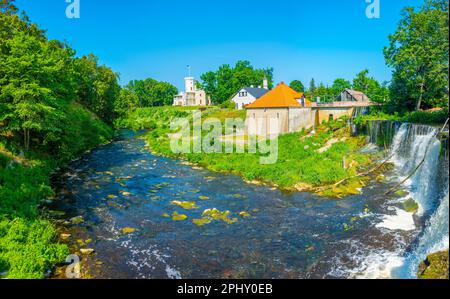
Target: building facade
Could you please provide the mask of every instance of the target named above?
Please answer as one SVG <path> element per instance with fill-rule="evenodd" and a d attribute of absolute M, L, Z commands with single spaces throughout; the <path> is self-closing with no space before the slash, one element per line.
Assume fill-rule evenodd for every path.
<path fill-rule="evenodd" d="M 231 100 L 235 104 L 235 108 L 239 110 L 240 110 L 244 109 L 246 105 L 248 105 L 252 103 L 264 95 L 269 91 L 268 84 L 268 80 L 264 79 L 263 85 L 262 89 L 261 87 L 256 88 L 252 86 L 250 87 L 245 87 L 240 90 L 235 94 Z"/>
<path fill-rule="evenodd" d="M 194 77 L 185 77 L 185 91 L 180 93 L 176 95 L 174 99 L 173 106 L 211 106 L 211 100 L 204 90 L 198 89 L 196 86 L 196 82 Z"/>
<path fill-rule="evenodd" d="M 307 128 L 311 126 L 311 102 L 305 98 L 304 94 L 295 91 L 282 82 L 276 87 L 254 102 L 246 106 L 247 112 L 246 124 L 247 134 L 249 135 L 270 136 L 297 131 L 301 127 Z"/>

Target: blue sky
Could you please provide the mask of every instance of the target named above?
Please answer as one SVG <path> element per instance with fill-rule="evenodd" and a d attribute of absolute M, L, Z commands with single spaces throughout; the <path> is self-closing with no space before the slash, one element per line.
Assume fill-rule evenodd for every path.
<path fill-rule="evenodd" d="M 367 5 L 366 0 L 164 0 L 80 0 L 81 19 L 68 19 L 65 14 L 67 0 L 17 0 L 17 6 L 26 11 L 31 20 L 47 30 L 49 38 L 65 40 L 77 50 L 77 55 L 93 53 L 100 58 L 100 62 L 106 64 L 121 74 L 121 83 L 125 84 L 130 80 L 150 77 L 170 82 L 178 87 L 182 87 L 187 65 L 192 65 L 192 74 L 198 77 L 204 72 L 217 69 L 222 63 L 232 64 L 241 59 L 249 60 L 257 67 L 273 67 L 276 82 L 300 79 L 307 86 L 311 78 L 329 85 L 337 77 L 352 79 L 361 69 L 368 68 L 373 76 L 380 81 L 390 80 L 391 72 L 384 62 L 383 49 L 388 43 L 388 35 L 394 32 L 399 21 L 402 8 L 409 5 L 416 6 L 422 4 L 422 0 L 380 0 L 381 19 L 368 19 L 365 13 Z"/>

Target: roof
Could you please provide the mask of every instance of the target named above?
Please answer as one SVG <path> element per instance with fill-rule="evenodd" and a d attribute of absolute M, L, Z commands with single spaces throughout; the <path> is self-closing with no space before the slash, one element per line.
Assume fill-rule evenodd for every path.
<path fill-rule="evenodd" d="M 282 82 L 276 87 L 251 104 L 250 104 L 245 107 L 250 109 L 255 108 L 275 108 L 296 107 L 300 108 L 302 107 L 298 101 L 298 99 L 302 98 L 305 94 L 297 92 Z M 307 107 L 311 107 L 311 102 L 307 100 L 305 102 Z"/>
<path fill-rule="evenodd" d="M 267 93 L 269 92 L 269 90 L 262 88 L 245 87 L 242 89 L 246 91 L 250 94 L 257 99 L 261 97 Z"/>
<path fill-rule="evenodd" d="M 347 89 L 343 92 L 348 92 L 350 95 L 356 99 L 356 101 L 370 101 L 370 100 L 367 95 L 366 95 L 362 92 L 350 89 Z"/>

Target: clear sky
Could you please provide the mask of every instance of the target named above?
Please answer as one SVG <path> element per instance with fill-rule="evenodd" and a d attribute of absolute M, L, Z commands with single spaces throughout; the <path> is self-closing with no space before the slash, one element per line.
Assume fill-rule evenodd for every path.
<path fill-rule="evenodd" d="M 49 38 L 65 40 L 77 50 L 77 55 L 93 53 L 100 58 L 100 62 L 108 65 L 121 74 L 121 83 L 126 83 L 130 80 L 150 77 L 170 82 L 178 87 L 182 87 L 187 65 L 192 65 L 192 74 L 197 77 L 204 72 L 217 69 L 222 63 L 232 64 L 241 59 L 249 60 L 257 67 L 274 67 L 275 82 L 288 82 L 299 78 L 307 86 L 313 76 L 317 82 L 329 84 L 338 76 L 351 80 L 357 72 L 367 67 L 373 76 L 380 81 L 391 80 L 391 70 L 385 66 L 382 48 L 388 44 L 388 35 L 394 32 L 399 21 L 402 8 L 409 5 L 416 6 L 422 4 L 422 0 L 380 0 L 380 19 L 370 19 L 366 17 L 367 0 L 169 0 L 80 0 L 81 19 L 68 19 L 65 12 L 67 5 L 66 0 L 17 0 L 17 6 L 26 11 L 31 20 L 47 30 Z"/>

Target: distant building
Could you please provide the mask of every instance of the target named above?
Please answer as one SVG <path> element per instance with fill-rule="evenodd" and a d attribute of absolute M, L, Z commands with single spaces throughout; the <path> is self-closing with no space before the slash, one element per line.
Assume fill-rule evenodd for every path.
<path fill-rule="evenodd" d="M 240 90 L 233 96 L 232 100 L 235 104 L 236 109 L 240 110 L 244 109 L 246 105 L 250 104 L 264 95 L 269 91 L 268 86 L 268 80 L 264 78 L 263 87 L 263 88 L 260 87 L 256 88 L 252 86 L 250 87 L 245 87 Z"/>
<path fill-rule="evenodd" d="M 174 99 L 173 106 L 211 106 L 211 100 L 204 90 L 197 89 L 196 84 L 194 77 L 185 77 L 185 91 L 177 95 Z"/>
<path fill-rule="evenodd" d="M 370 101 L 369 97 L 362 92 L 353 90 L 351 89 L 346 89 L 338 96 L 337 101 L 342 102 L 370 102 Z"/>

